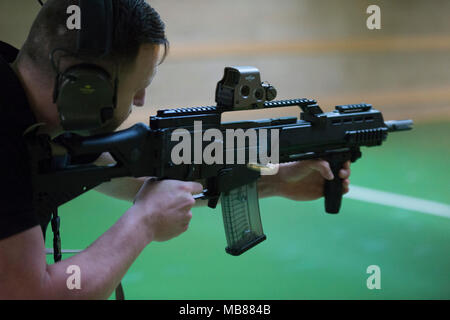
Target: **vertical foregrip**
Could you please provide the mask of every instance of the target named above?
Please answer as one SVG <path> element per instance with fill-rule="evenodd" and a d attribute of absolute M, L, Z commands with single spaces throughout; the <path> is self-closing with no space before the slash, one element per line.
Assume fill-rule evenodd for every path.
<path fill-rule="evenodd" d="M 334 176 L 334 180 L 325 180 L 324 189 L 325 205 L 325 209 L 327 213 L 335 214 L 338 213 L 341 205 L 343 188 L 342 190 L 342 180 L 339 176 L 339 172 L 342 167 L 344 162 L 330 160 L 329 163 Z"/>

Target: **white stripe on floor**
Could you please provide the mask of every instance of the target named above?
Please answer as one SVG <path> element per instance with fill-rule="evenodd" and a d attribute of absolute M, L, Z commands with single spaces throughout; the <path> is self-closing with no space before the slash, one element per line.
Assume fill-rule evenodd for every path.
<path fill-rule="evenodd" d="M 344 196 L 344 197 L 352 199 L 374 203 L 389 206 L 415 211 L 427 214 L 450 218 L 450 205 L 446 204 L 403 195 L 382 191 L 351 185 L 349 193 Z"/>

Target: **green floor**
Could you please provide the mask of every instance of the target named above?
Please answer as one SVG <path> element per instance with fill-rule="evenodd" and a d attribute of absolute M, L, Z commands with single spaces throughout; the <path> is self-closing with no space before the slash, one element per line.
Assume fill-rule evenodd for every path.
<path fill-rule="evenodd" d="M 276 198 L 260 200 L 264 230 L 268 239 L 240 257 L 228 256 L 224 250 L 226 244 L 220 209 L 196 208 L 189 232 L 169 242 L 150 244 L 129 270 L 123 281 L 126 297 L 130 299 L 422 299 L 450 299 L 450 219 L 345 198 L 340 215 L 324 214 L 323 201 L 297 202 Z M 416 126 L 412 132 L 392 134 L 382 148 L 363 149 L 363 159 L 353 165 L 352 184 L 449 204 L 450 123 Z M 63 248 L 85 248 L 111 225 L 131 205 L 93 192 L 89 192 L 61 208 Z M 369 290 L 366 285 L 366 267 L 377 264 L 381 269 L 381 290 Z M 47 247 L 51 247 L 51 234 L 47 238 Z"/>

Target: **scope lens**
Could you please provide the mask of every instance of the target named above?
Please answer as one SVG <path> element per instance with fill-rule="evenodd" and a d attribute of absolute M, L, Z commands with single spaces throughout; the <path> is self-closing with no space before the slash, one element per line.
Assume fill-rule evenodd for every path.
<path fill-rule="evenodd" d="M 245 85 L 243 86 L 242 87 L 240 91 L 243 98 L 247 98 L 248 97 L 250 93 L 250 89 L 249 86 Z"/>
<path fill-rule="evenodd" d="M 263 91 L 262 89 L 259 89 L 255 90 L 255 91 L 254 95 L 257 100 L 262 100 L 263 98 Z"/>

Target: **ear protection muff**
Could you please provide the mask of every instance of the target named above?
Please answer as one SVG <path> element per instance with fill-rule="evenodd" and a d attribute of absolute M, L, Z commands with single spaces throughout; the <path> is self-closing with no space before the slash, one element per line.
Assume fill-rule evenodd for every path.
<path fill-rule="evenodd" d="M 113 118 L 117 100 L 117 72 L 114 80 L 106 70 L 96 65 L 84 63 L 72 66 L 61 73 L 56 66 L 57 72 L 53 99 L 57 106 L 60 118 L 61 125 L 65 131 L 86 131 L 98 129 L 108 124 L 108 120 Z M 52 60 L 55 51 L 65 51 L 69 55 L 83 60 L 83 56 L 103 58 L 110 53 L 113 40 L 114 28 L 114 11 L 113 0 L 79 0 L 79 5 L 82 13 L 81 18 L 81 28 L 77 36 L 76 52 L 73 53 L 63 49 L 55 49 L 52 54 Z"/>
<path fill-rule="evenodd" d="M 70 67 L 63 73 L 58 76 L 55 92 L 55 99 L 63 128 L 67 131 L 90 130 L 96 129 L 105 125 L 107 121 L 113 118 L 114 110 L 116 103 L 116 87 L 113 83 L 109 74 L 103 69 L 97 66 L 89 64 L 83 64 Z"/>

